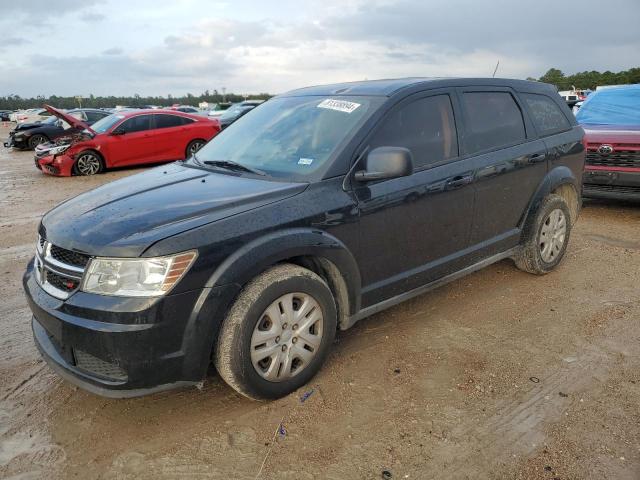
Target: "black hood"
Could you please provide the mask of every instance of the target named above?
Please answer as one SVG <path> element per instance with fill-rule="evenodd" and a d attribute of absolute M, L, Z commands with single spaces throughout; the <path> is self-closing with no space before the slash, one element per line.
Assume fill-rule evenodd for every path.
<path fill-rule="evenodd" d="M 307 184 L 279 182 L 212 172 L 188 167 L 180 163 L 174 163 L 113 182 L 64 202 L 46 214 L 42 220 L 40 233 L 55 245 L 97 256 L 132 257 L 140 256 L 146 249 L 156 242 L 173 235 L 298 194 L 306 188 Z"/>

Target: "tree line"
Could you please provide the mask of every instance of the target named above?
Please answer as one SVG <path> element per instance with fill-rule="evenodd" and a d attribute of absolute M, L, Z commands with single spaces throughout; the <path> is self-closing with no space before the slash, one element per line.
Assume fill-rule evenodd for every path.
<path fill-rule="evenodd" d="M 150 105 L 169 106 L 176 104 L 196 106 L 201 102 L 216 103 L 230 102 L 235 103 L 249 98 L 256 99 L 268 99 L 272 95 L 265 93 L 254 95 L 249 97 L 232 93 L 222 94 L 215 90 L 211 91 L 207 90 L 199 95 L 188 93 L 183 96 L 142 96 L 138 94 L 131 96 L 98 96 L 78 97 L 70 96 L 66 97 L 53 95 L 48 97 L 40 96 L 33 98 L 23 98 L 18 95 L 0 96 L 0 110 L 13 110 L 31 108 L 41 106 L 46 103 L 59 108 L 69 109 L 81 106 L 87 108 L 106 108 L 121 105 L 139 107 Z M 594 89 L 599 85 L 640 84 L 640 66 L 619 72 L 604 71 L 606 72 L 590 71 L 579 72 L 568 76 L 556 68 L 551 68 L 543 75 L 537 79 L 530 77 L 526 79 L 553 84 L 560 90 L 569 90 L 574 86 L 579 89 Z"/>
<path fill-rule="evenodd" d="M 118 105 L 137 107 L 142 107 L 150 105 L 167 107 L 175 104 L 188 105 L 196 107 L 202 102 L 206 102 L 210 104 L 228 102 L 234 103 L 249 99 L 268 99 L 272 95 L 265 93 L 247 96 L 232 93 L 222 94 L 215 90 L 211 92 L 207 90 L 199 95 L 187 94 L 183 96 L 143 96 L 136 94 L 132 96 L 94 96 L 82 97 L 70 96 L 66 97 L 53 95 L 48 97 L 42 96 L 31 98 L 25 98 L 15 95 L 0 96 L 0 110 L 14 110 L 40 107 L 44 104 L 48 104 L 57 108 L 68 109 L 81 107 L 86 108 L 112 108 Z"/>
<path fill-rule="evenodd" d="M 570 90 L 574 86 L 578 89 L 594 89 L 600 85 L 609 85 L 636 84 L 640 83 L 640 67 L 636 67 L 628 70 L 618 72 L 604 71 L 606 72 L 590 71 L 580 72 L 567 76 L 560 70 L 556 68 L 549 69 L 544 75 L 537 79 L 531 78 L 527 80 L 535 80 L 555 85 L 560 91 L 565 90 Z"/>

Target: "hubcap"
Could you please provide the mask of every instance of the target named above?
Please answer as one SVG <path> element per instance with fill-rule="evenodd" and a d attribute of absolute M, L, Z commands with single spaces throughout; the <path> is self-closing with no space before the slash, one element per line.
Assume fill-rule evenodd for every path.
<path fill-rule="evenodd" d="M 100 167 L 100 162 L 98 158 L 91 154 L 83 154 L 78 158 L 77 162 L 77 166 L 78 172 L 84 175 L 91 175 L 95 174 L 99 171 Z"/>
<path fill-rule="evenodd" d="M 318 351 L 322 340 L 323 330 L 323 317 L 322 310 L 318 302 L 311 296 L 305 293 L 290 293 L 282 296 L 276 300 L 263 312 L 254 329 L 251 340 L 251 360 L 255 369 L 260 376 L 268 381 L 279 382 L 286 380 L 298 374 L 307 367 Z"/>
<path fill-rule="evenodd" d="M 561 251 L 565 241 L 567 225 L 566 222 L 566 217 L 562 210 L 558 209 L 554 209 L 545 219 L 541 228 L 539 242 L 539 246 L 542 260 L 549 264 L 557 258 Z"/>

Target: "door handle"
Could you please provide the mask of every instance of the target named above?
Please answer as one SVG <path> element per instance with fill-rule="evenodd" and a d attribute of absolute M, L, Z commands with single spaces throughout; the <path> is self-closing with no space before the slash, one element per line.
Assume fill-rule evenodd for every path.
<path fill-rule="evenodd" d="M 529 162 L 532 163 L 536 163 L 541 162 L 546 160 L 546 154 L 544 153 L 537 153 L 535 154 L 529 155 Z"/>
<path fill-rule="evenodd" d="M 453 189 L 462 187 L 471 183 L 473 179 L 473 175 L 466 175 L 464 176 L 458 176 L 454 177 L 446 182 L 445 187 L 448 189 Z"/>

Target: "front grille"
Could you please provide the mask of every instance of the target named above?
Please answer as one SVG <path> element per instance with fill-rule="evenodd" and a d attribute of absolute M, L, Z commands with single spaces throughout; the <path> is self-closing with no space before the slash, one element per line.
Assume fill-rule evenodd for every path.
<path fill-rule="evenodd" d="M 92 355 L 77 349 L 74 349 L 74 354 L 76 362 L 76 367 L 94 375 L 108 379 L 122 381 L 127 381 L 127 375 L 125 371 L 116 364 L 102 360 Z"/>
<path fill-rule="evenodd" d="M 46 291 L 51 295 L 57 298 L 66 299 L 79 288 L 84 273 L 84 269 L 89 261 L 89 256 L 61 248 L 48 242 L 40 235 L 38 239 L 34 264 L 34 272 L 37 283 Z"/>
<path fill-rule="evenodd" d="M 43 168 L 50 173 L 54 175 L 58 175 L 60 172 L 60 170 L 56 167 L 49 165 L 44 165 Z"/>
<path fill-rule="evenodd" d="M 79 285 L 79 281 L 75 279 L 72 279 L 62 275 L 55 273 L 51 271 L 46 271 L 46 281 L 54 287 L 65 292 L 71 292 L 75 290 Z"/>
<path fill-rule="evenodd" d="M 81 254 L 73 251 L 67 250 L 52 244 L 50 253 L 53 258 L 58 261 L 67 264 L 82 268 L 86 267 L 90 257 L 87 255 Z"/>
<path fill-rule="evenodd" d="M 585 191 L 590 192 L 601 192 L 605 193 L 609 192 L 616 193 L 634 195 L 640 195 L 640 186 L 628 186 L 612 185 L 590 184 L 584 184 Z"/>
<path fill-rule="evenodd" d="M 630 167 L 636 167 L 640 168 L 640 150 L 615 150 L 607 155 L 603 155 L 595 151 L 588 151 L 586 155 L 586 165 L 603 166 Z"/>

